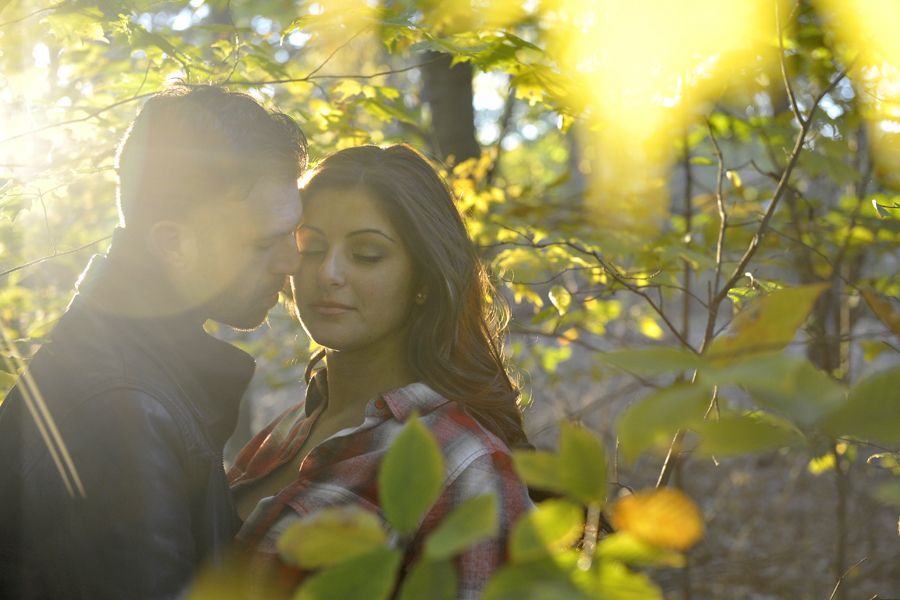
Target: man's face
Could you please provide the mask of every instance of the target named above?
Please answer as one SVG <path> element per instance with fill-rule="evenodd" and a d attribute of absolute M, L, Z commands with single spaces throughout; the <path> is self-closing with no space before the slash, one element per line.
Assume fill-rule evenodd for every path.
<path fill-rule="evenodd" d="M 209 210 L 193 219 L 199 247 L 198 259 L 192 274 L 192 287 L 201 301 L 203 316 L 239 329 L 253 329 L 263 322 L 268 312 L 276 303 L 286 275 L 295 270 L 300 259 L 293 234 L 302 213 L 296 182 L 263 177 L 253 187 L 244 199 L 227 199 L 205 205 Z"/>

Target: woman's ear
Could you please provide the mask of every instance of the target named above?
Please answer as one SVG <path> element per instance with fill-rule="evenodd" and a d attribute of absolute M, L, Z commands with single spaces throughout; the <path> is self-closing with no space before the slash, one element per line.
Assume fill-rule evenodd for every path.
<path fill-rule="evenodd" d="M 179 271 L 190 269 L 197 259 L 199 248 L 196 236 L 191 228 L 183 224 L 172 221 L 161 221 L 154 224 L 148 233 L 148 245 L 151 253 L 168 269 Z"/>

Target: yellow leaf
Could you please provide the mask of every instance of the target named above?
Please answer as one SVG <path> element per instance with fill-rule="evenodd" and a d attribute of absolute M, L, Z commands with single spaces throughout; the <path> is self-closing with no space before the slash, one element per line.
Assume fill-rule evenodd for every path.
<path fill-rule="evenodd" d="M 873 291 L 868 289 L 863 289 L 862 295 L 872 311 L 894 334 L 900 335 L 900 311 L 896 311 L 889 302 L 883 299 Z"/>
<path fill-rule="evenodd" d="M 613 525 L 618 531 L 628 532 L 648 543 L 661 548 L 685 551 L 695 544 L 703 537 L 704 529 L 702 515 L 693 501 L 681 491 L 669 488 L 655 490 L 643 491 L 625 497 L 616 502 L 613 507 L 611 516 Z"/>
<path fill-rule="evenodd" d="M 344 79 L 335 85 L 332 90 L 338 97 L 338 101 L 344 101 L 351 97 L 358 95 L 363 91 L 363 86 L 358 81 L 350 79 Z"/>
<path fill-rule="evenodd" d="M 639 325 L 641 333 L 647 337 L 656 340 L 662 339 L 664 335 L 663 331 L 654 319 L 648 316 L 645 316 L 641 318 Z"/>

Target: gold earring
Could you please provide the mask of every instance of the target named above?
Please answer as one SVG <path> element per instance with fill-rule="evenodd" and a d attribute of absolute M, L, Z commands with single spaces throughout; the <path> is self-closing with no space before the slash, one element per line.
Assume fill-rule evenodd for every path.
<path fill-rule="evenodd" d="M 414 299 L 415 303 L 420 305 L 424 304 L 424 303 L 426 299 L 426 295 L 424 292 L 420 291 L 415 295 Z"/>

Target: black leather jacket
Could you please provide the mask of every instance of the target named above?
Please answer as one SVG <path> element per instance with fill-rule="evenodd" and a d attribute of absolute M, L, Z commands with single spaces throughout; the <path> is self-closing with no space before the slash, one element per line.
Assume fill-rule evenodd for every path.
<path fill-rule="evenodd" d="M 235 426 L 238 404 L 255 368 L 249 355 L 204 333 L 201 323 L 176 316 L 120 316 L 99 308 L 82 288 L 31 365 L 0 407 L 0 598 L 55 598 L 126 599 L 173 598 L 182 594 L 201 563 L 218 558 L 239 527 L 222 466 L 222 447 Z M 132 308 L 148 305 L 159 288 L 142 273 L 113 268 L 104 257 L 96 257 L 86 273 L 116 305 Z M 53 424 L 34 399 L 41 397 Z"/>

